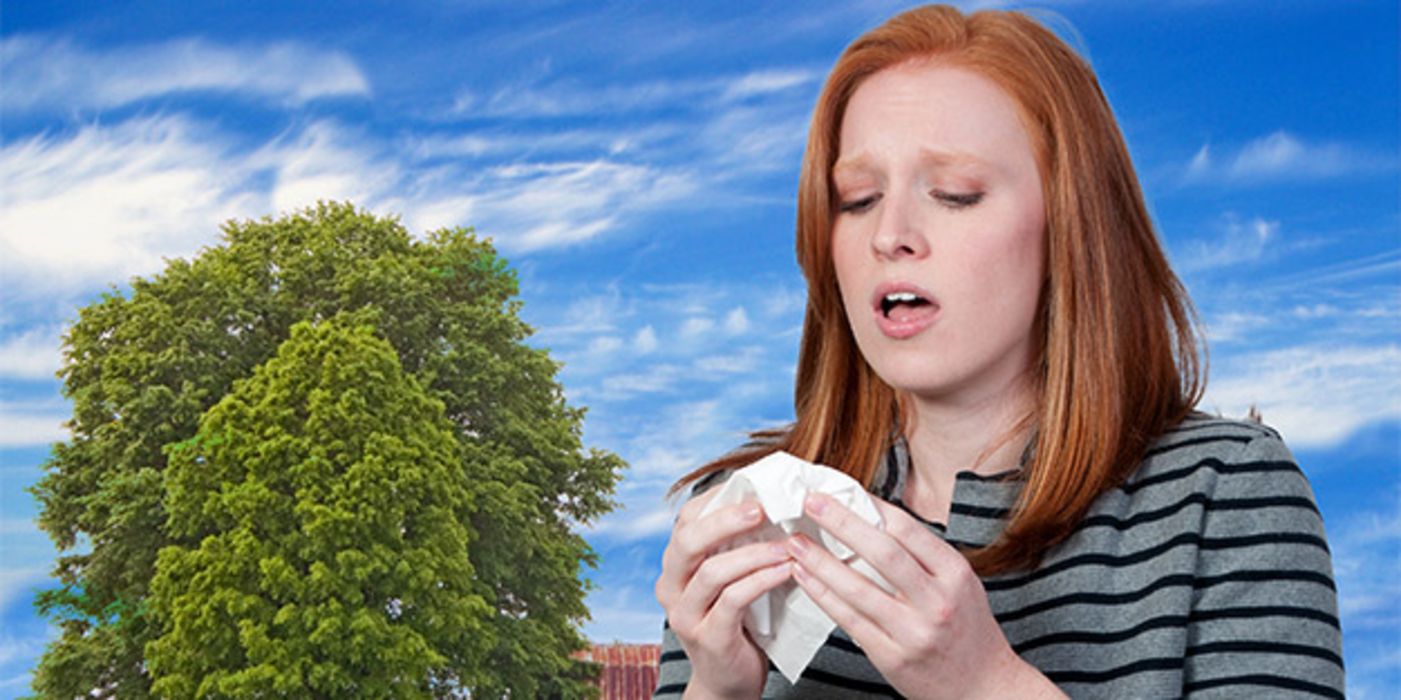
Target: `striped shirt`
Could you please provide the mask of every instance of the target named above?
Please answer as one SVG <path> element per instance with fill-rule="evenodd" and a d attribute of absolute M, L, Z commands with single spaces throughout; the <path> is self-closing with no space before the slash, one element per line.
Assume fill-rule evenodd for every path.
<path fill-rule="evenodd" d="M 1276 432 L 1264 426 L 1198 415 L 1156 440 L 1131 478 L 1100 496 L 1071 536 L 1048 552 L 1036 570 L 983 579 L 992 611 L 1013 649 L 1073 698 L 1237 698 L 1245 696 L 1343 698 L 1344 678 L 1336 594 L 1322 520 L 1309 485 Z M 842 629 L 835 630 L 795 685 L 771 667 L 763 693 L 764 698 L 882 698 L 899 697 Z M 1014 473 L 992 477 L 958 473 L 947 525 L 927 523 L 931 531 L 957 545 L 984 546 L 998 537 L 1021 486 Z M 676 636 L 664 625 L 657 698 L 680 698 L 691 669 Z M 898 504 L 908 466 L 907 451 L 897 443 L 874 481 L 874 494 Z"/>

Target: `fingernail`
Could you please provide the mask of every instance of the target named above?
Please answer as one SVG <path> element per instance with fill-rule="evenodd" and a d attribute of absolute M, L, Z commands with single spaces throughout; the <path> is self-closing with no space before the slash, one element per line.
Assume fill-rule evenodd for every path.
<path fill-rule="evenodd" d="M 790 551 L 797 555 L 801 555 L 806 554 L 809 550 L 809 544 L 803 536 L 799 535 L 788 538 L 787 543 Z"/>
<path fill-rule="evenodd" d="M 788 549 L 780 542 L 775 542 L 771 547 L 771 552 L 774 557 L 786 558 L 790 555 Z"/>
<path fill-rule="evenodd" d="M 809 494 L 805 500 L 805 504 L 808 511 L 814 515 L 821 515 L 824 511 L 826 507 L 826 497 L 820 494 Z"/>
<path fill-rule="evenodd" d="M 810 575 L 806 571 L 801 565 L 793 564 L 791 572 L 794 578 L 801 582 L 807 583 L 811 581 Z"/>
<path fill-rule="evenodd" d="M 744 511 L 743 516 L 746 521 L 751 522 L 756 522 L 762 517 L 762 510 L 759 504 L 755 503 L 748 506 Z"/>

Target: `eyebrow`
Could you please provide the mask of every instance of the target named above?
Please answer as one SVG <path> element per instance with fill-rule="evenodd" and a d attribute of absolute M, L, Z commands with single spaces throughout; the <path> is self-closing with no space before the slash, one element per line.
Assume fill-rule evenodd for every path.
<path fill-rule="evenodd" d="M 942 166 L 987 166 L 986 161 L 970 153 L 962 151 L 951 151 L 920 148 L 920 163 Z M 838 160 L 832 167 L 832 175 L 836 177 L 841 171 L 869 169 L 870 161 L 867 155 L 863 153 L 852 158 Z"/>

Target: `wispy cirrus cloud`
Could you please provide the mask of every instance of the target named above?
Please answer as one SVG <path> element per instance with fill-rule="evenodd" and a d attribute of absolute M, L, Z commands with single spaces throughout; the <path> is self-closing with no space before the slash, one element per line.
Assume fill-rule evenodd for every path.
<path fill-rule="evenodd" d="M 1396 167 L 1396 157 L 1372 152 L 1339 142 L 1311 142 L 1303 140 L 1285 130 L 1279 130 L 1220 153 L 1209 144 L 1203 144 L 1183 170 L 1186 183 L 1219 182 L 1249 183 L 1322 179 L 1388 170 Z"/>
<path fill-rule="evenodd" d="M 823 76 L 819 70 L 791 67 L 761 69 L 733 76 L 624 83 L 585 83 L 574 80 L 541 81 L 533 80 L 504 86 L 488 91 L 465 89 L 458 94 L 452 111 L 457 116 L 475 118 L 548 118 L 611 114 L 645 114 L 679 109 L 697 111 L 815 85 Z"/>
<path fill-rule="evenodd" d="M 57 326 L 33 326 L 7 338 L 0 334 L 0 379 L 36 380 L 53 378 L 60 367 L 61 359 L 59 333 L 61 328 Z"/>
<path fill-rule="evenodd" d="M 50 407 L 37 407 L 0 401 L 0 448 L 44 446 L 54 442 L 67 440 L 71 437 L 67 429 L 62 426 L 70 417 Z"/>
<path fill-rule="evenodd" d="M 6 278 L 11 298 L 92 291 L 161 268 L 163 256 L 188 255 L 215 237 L 218 221 L 263 213 L 267 202 L 246 182 L 247 169 L 236 162 L 222 136 L 180 117 L 142 117 L 108 126 L 91 123 L 68 135 L 37 135 L 0 146 L 0 191 L 4 194 L 0 213 L 0 277 Z"/>
<path fill-rule="evenodd" d="M 664 535 L 670 528 L 676 504 L 664 497 L 669 486 L 683 474 L 743 443 L 749 431 L 781 424 L 790 419 L 792 362 L 798 338 L 792 332 L 801 321 L 800 288 L 795 280 L 731 281 L 721 283 L 623 286 L 613 285 L 562 308 L 526 306 L 531 323 L 540 329 L 539 338 L 563 364 L 562 376 L 571 400 L 590 405 L 586 432 L 590 442 L 622 455 L 632 465 L 617 495 L 623 507 L 586 528 L 587 534 L 602 541 L 630 543 Z"/>
<path fill-rule="evenodd" d="M 372 90 L 367 79 L 349 55 L 292 42 L 251 45 L 218 44 L 201 38 L 186 38 L 158 43 L 101 49 L 82 46 L 70 39 L 40 35 L 23 35 L 0 40 L 0 72 L 6 77 L 0 89 L 0 101 L 6 110 L 29 111 L 107 109 L 176 93 L 211 92 L 297 105 L 325 97 L 367 97 Z"/>
<path fill-rule="evenodd" d="M 1255 216 L 1244 222 L 1236 214 L 1227 212 L 1216 227 L 1215 235 L 1205 240 L 1200 238 L 1185 245 L 1183 254 L 1177 262 L 1177 268 L 1186 273 L 1229 267 L 1234 267 L 1255 262 L 1265 256 L 1271 245 L 1278 243 L 1280 226 L 1280 221 Z"/>
<path fill-rule="evenodd" d="M 16 297 L 89 292 L 161 269 L 164 258 L 188 256 L 215 239 L 219 222 L 295 210 L 323 200 L 348 200 L 375 211 L 400 214 L 414 233 L 443 227 L 474 225 L 510 254 L 574 245 L 604 235 L 640 215 L 690 195 L 700 185 L 683 170 L 601 157 L 588 160 L 525 161 L 477 169 L 469 159 L 426 165 L 391 147 L 391 142 L 330 120 L 318 120 L 278 136 L 250 151 L 236 148 L 230 135 L 184 115 L 134 118 L 111 125 L 89 124 L 70 134 L 40 134 L 0 146 L 0 271 Z"/>
<path fill-rule="evenodd" d="M 1277 428 L 1290 443 L 1303 447 L 1332 447 L 1365 426 L 1401 419 L 1401 405 L 1395 398 L 1401 395 L 1401 346 L 1394 344 L 1340 346 L 1324 341 L 1310 344 L 1236 354 L 1212 367 L 1213 377 L 1203 404 L 1227 415 L 1244 415 L 1251 405 L 1258 407 L 1266 422 Z"/>

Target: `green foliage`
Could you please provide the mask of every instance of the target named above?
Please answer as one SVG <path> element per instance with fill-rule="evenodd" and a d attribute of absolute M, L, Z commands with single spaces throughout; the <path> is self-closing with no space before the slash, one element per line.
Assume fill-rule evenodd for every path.
<path fill-rule="evenodd" d="M 199 544 L 163 547 L 158 557 L 148 608 L 164 633 L 146 648 L 154 694 L 165 697 L 427 697 L 452 688 L 443 678 L 472 688 L 492 641 L 491 608 L 476 589 L 468 553 L 471 536 L 461 517 L 473 511 L 471 482 L 442 406 L 402 372 L 394 350 L 368 327 L 348 328 L 335 320 L 315 326 L 299 322 L 276 355 L 203 416 L 195 438 L 171 446 L 166 478 L 167 533 L 175 540 Z"/>
<path fill-rule="evenodd" d="M 306 500 L 276 479 L 247 477 L 275 463 L 325 475 L 321 499 L 370 453 L 375 464 L 404 464 L 405 454 L 437 454 L 419 433 L 387 428 L 368 387 L 394 375 L 364 341 L 358 399 L 311 394 L 321 377 L 304 377 L 275 391 L 267 409 L 234 420 L 239 395 L 246 404 L 252 384 L 269 383 L 275 356 L 298 322 L 369 328 L 392 347 L 403 377 L 397 400 L 419 406 L 411 387 L 437 402 L 453 440 L 453 483 L 471 484 L 461 503 L 450 508 L 466 542 L 469 585 L 462 604 L 478 599 L 488 606 L 471 628 L 478 642 L 430 672 L 437 689 L 466 684 L 479 697 L 582 693 L 578 681 L 559 689 L 555 679 L 578 677 L 580 667 L 567 656 L 584 644 L 576 628 L 587 615 L 580 566 L 594 563 L 592 551 L 570 528 L 607 512 L 622 463 L 615 455 L 582 448 L 582 409 L 566 405 L 548 354 L 523 344 L 531 331 L 519 318 L 515 276 L 489 245 L 462 229 L 440 231 L 414 242 L 396 221 L 359 212 L 349 205 L 323 204 L 287 217 L 226 224 L 222 242 L 189 261 L 174 260 L 152 279 L 134 279 L 129 296 L 113 291 L 84 308 L 65 338 L 64 391 L 73 404 L 72 440 L 56 445 L 34 493 L 41 503 L 40 523 L 63 551 L 55 571 L 63 587 L 41 594 L 35 604 L 63 631 L 36 668 L 34 689 L 45 697 L 150 697 L 152 690 L 146 649 L 159 670 L 163 634 L 178 634 L 178 596 L 157 597 L 173 607 L 152 615 L 152 583 L 159 565 L 162 582 L 211 565 L 244 595 L 294 580 L 328 582 L 352 569 L 368 580 L 380 575 L 384 550 L 361 562 L 279 554 L 287 544 L 257 528 L 321 522 L 312 542 L 358 523 L 293 508 L 275 522 L 252 516 Z M 233 597 L 224 603 L 252 627 L 237 627 L 238 644 L 266 650 L 306 612 L 298 608 L 280 622 L 263 623 L 251 598 Z M 259 661 L 233 685 L 284 682 L 290 671 L 269 672 Z M 238 575 L 209 560 L 221 551 L 235 560 L 254 556 L 257 566 Z M 344 399 L 342 425 L 316 424 L 311 414 Z M 360 592 L 366 615 L 383 613 L 367 589 Z M 244 470 L 238 488 L 225 484 L 220 469 Z M 314 442 L 325 456 L 320 463 L 297 451 Z M 231 464 L 232 454 L 256 454 L 257 460 Z M 440 559 L 448 550 L 426 548 Z"/>

